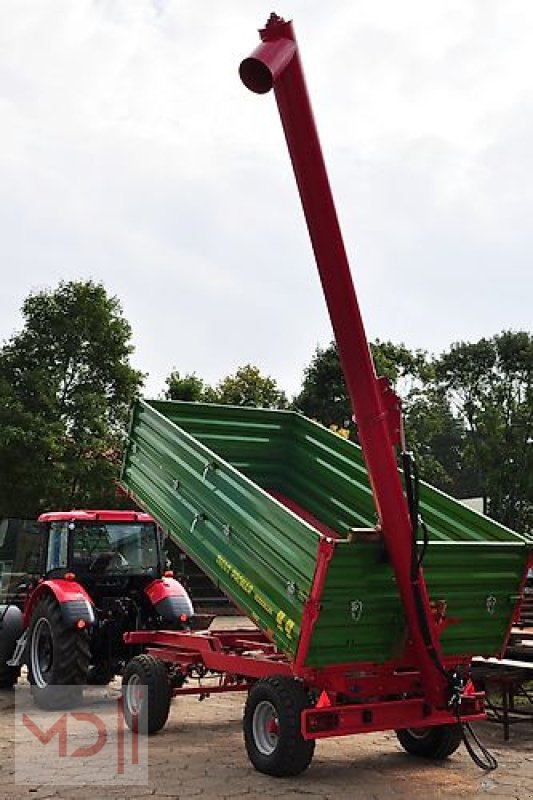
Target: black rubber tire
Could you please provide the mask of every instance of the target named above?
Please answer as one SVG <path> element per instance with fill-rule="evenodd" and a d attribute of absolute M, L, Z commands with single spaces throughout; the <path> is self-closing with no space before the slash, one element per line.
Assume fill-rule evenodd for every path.
<path fill-rule="evenodd" d="M 246 751 L 251 762 L 258 771 L 276 777 L 296 776 L 308 767 L 314 754 L 315 740 L 304 740 L 301 731 L 301 712 L 310 705 L 308 697 L 303 685 L 293 678 L 286 676 L 273 676 L 259 681 L 250 689 L 244 711 L 243 729 Z M 268 717 L 270 711 L 274 712 L 275 718 L 272 722 L 278 730 L 272 732 L 263 727 L 263 735 L 260 727 L 266 723 L 260 716 Z M 268 741 L 257 741 L 258 734 L 264 738 L 264 734 L 273 737 Z"/>
<path fill-rule="evenodd" d="M 460 724 L 452 724 L 416 729 L 404 729 L 396 731 L 399 742 L 406 751 L 412 755 L 429 759 L 438 760 L 446 759 L 457 750 L 462 741 L 462 733 Z"/>
<path fill-rule="evenodd" d="M 154 734 L 161 730 L 168 719 L 172 694 L 167 671 L 164 662 L 152 656 L 143 654 L 134 657 L 127 664 L 122 677 L 122 693 L 124 717 L 129 728 L 142 734 Z M 144 686 L 144 693 L 136 709 L 133 702 L 129 695 L 130 689 L 134 684 Z"/>
<path fill-rule="evenodd" d="M 89 685 L 102 686 L 108 685 L 113 680 L 115 673 L 106 662 L 90 666 L 88 671 L 87 682 Z"/>
<path fill-rule="evenodd" d="M 20 667 L 14 667 L 8 666 L 5 662 L 0 664 L 0 690 L 7 689 L 11 689 L 17 682 L 20 675 Z"/>
<path fill-rule="evenodd" d="M 38 603 L 33 612 L 31 620 L 28 644 L 28 675 L 35 704 L 42 709 L 51 710 L 68 708 L 80 702 L 87 679 L 90 657 L 89 638 L 87 630 L 68 625 L 64 620 L 59 605 L 54 597 L 48 595 Z M 51 642 L 51 663 L 48 669 L 34 662 L 39 657 L 36 651 L 41 636 L 46 636 Z"/>
<path fill-rule="evenodd" d="M 1 605 L 0 608 L 0 689 L 11 689 L 16 684 L 21 672 L 20 667 L 14 667 L 8 666 L 7 662 L 13 657 L 17 641 L 23 632 L 23 620 L 22 613 L 17 606 Z"/>

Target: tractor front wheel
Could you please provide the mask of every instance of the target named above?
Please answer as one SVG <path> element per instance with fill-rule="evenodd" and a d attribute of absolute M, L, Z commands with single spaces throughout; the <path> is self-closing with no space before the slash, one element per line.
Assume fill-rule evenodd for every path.
<path fill-rule="evenodd" d="M 309 704 L 308 697 L 303 685 L 293 678 L 286 676 L 275 676 L 260 680 L 251 688 L 245 707 L 243 725 L 245 745 L 250 761 L 257 770 L 271 776 L 282 777 L 298 775 L 308 767 L 313 757 L 315 745 L 314 740 L 304 740 L 301 731 L 301 713 Z"/>
<path fill-rule="evenodd" d="M 65 622 L 59 605 L 54 597 L 48 596 L 39 601 L 32 615 L 29 636 L 29 653 L 28 657 L 29 679 L 34 700 L 38 707 L 49 710 L 68 708 L 80 701 L 87 678 L 90 654 L 88 632 L 84 629 L 79 629 Z"/>
<path fill-rule="evenodd" d="M 421 728 L 396 730 L 396 735 L 403 748 L 412 755 L 435 760 L 443 760 L 455 752 L 462 741 L 462 732 L 460 724 L 452 724 Z"/>
<path fill-rule="evenodd" d="M 149 655 L 143 655 L 135 656 L 127 665 L 122 676 L 122 693 L 124 717 L 127 725 L 131 730 L 144 734 L 154 734 L 163 728 L 168 718 L 172 694 L 166 666 L 162 661 Z"/>

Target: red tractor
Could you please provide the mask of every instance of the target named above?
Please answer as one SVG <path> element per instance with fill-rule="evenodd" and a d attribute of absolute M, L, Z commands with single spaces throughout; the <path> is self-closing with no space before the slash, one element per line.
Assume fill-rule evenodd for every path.
<path fill-rule="evenodd" d="M 41 565 L 37 575 L 24 576 L 6 604 L 0 606 L 0 688 L 12 687 L 18 679 L 22 665 L 26 664 L 32 692 L 37 705 L 48 709 L 66 707 L 80 698 L 85 683 L 105 684 L 122 671 L 125 664 L 135 653 L 124 643 L 123 634 L 127 631 L 147 629 L 184 630 L 189 628 L 193 607 L 187 592 L 166 568 L 161 533 L 150 515 L 129 511 L 89 511 L 50 512 L 41 516 Z"/>

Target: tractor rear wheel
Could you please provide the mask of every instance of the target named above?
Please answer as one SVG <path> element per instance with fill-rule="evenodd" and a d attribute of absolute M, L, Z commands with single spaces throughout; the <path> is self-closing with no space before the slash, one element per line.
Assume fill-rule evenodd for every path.
<path fill-rule="evenodd" d="M 29 637 L 29 653 L 28 657 L 29 679 L 34 700 L 38 707 L 50 710 L 67 708 L 80 701 L 87 678 L 90 654 L 88 632 L 84 629 L 79 629 L 65 622 L 60 607 L 54 597 L 48 595 L 37 604 L 32 614 Z"/>
<path fill-rule="evenodd" d="M 143 654 L 135 657 L 127 664 L 122 677 L 122 692 L 124 716 L 126 723 L 130 729 L 142 734 L 154 734 L 163 728 L 168 718 L 172 694 L 166 666 L 162 661 L 152 656 Z"/>
<path fill-rule="evenodd" d="M 310 703 L 304 687 L 299 681 L 287 676 L 273 676 L 258 681 L 251 689 L 245 706 L 243 724 L 245 745 L 250 761 L 257 770 L 266 774 L 278 777 L 293 776 L 300 774 L 310 765 L 314 752 L 315 740 L 304 740 L 301 731 L 301 713 Z"/>
<path fill-rule="evenodd" d="M 462 741 L 462 732 L 460 724 L 452 724 L 421 728 L 396 730 L 397 738 L 404 749 L 412 755 L 435 760 L 443 760 L 455 752 Z"/>

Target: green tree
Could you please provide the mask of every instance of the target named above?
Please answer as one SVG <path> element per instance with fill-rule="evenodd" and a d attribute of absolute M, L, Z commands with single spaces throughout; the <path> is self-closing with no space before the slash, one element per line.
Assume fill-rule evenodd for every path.
<path fill-rule="evenodd" d="M 299 395 L 293 401 L 293 407 L 307 416 L 320 422 L 325 426 L 348 427 L 353 413 L 351 403 L 337 353 L 336 345 L 334 341 L 326 348 L 317 347 L 309 364 L 304 370 L 302 389 Z"/>
<path fill-rule="evenodd" d="M 275 379 L 269 376 L 262 375 L 258 367 L 250 364 L 238 368 L 233 375 L 228 375 L 220 381 L 215 390 L 216 401 L 223 404 L 245 405 L 266 408 L 287 408 L 287 398 L 285 394 L 279 387 Z"/>
<path fill-rule="evenodd" d="M 275 379 L 262 375 L 258 367 L 248 364 L 238 368 L 235 373 L 224 377 L 214 388 L 208 384 L 195 373 L 188 373 L 182 376 L 178 370 L 174 370 L 166 379 L 166 389 L 164 394 L 166 399 L 208 403 L 209 402 L 232 405 L 243 405 L 267 408 L 287 408 L 287 396 L 279 387 Z"/>
<path fill-rule="evenodd" d="M 33 516 L 44 509 L 79 506 L 94 507 L 116 503 L 114 484 L 130 403 L 142 384 L 142 374 L 130 366 L 131 344 L 131 328 L 124 318 L 117 298 L 108 296 L 102 284 L 75 281 L 61 284 L 55 289 L 32 293 L 21 307 L 25 326 L 0 349 L 0 516 Z"/>
<path fill-rule="evenodd" d="M 199 377 L 194 373 L 188 373 L 182 376 L 178 370 L 173 370 L 166 380 L 165 398 L 168 400 L 176 400 L 194 402 L 216 402 L 216 392 Z"/>
<path fill-rule="evenodd" d="M 317 347 L 309 365 L 304 369 L 304 378 L 301 393 L 294 399 L 294 407 L 311 418 L 315 418 L 327 426 L 334 425 L 343 428 L 350 422 L 353 412 L 334 340 L 327 348 Z M 424 351 L 411 351 L 402 344 L 396 345 L 389 341 L 383 342 L 376 340 L 370 347 L 378 375 L 386 376 L 393 387 L 405 400 L 414 392 L 416 387 L 421 387 L 431 374 L 431 367 Z"/>
<path fill-rule="evenodd" d="M 422 478 L 431 484 L 457 497 L 475 496 L 476 478 L 464 460 L 465 433 L 462 421 L 453 415 L 446 397 L 434 387 L 433 383 L 427 383 L 422 389 L 410 395 L 405 414 L 405 427 L 408 446 L 416 456 Z"/>
<path fill-rule="evenodd" d="M 436 362 L 436 372 L 440 387 L 445 394 L 457 419 L 463 423 L 466 433 L 464 457 L 477 479 L 476 494 L 482 494 L 487 498 L 489 514 L 496 519 L 522 532 L 533 530 L 533 336 L 525 331 L 514 332 L 505 331 L 489 339 L 484 338 L 474 343 L 456 343 Z"/>
<path fill-rule="evenodd" d="M 463 433 L 461 422 L 453 417 L 446 396 L 436 390 L 434 378 L 434 367 L 424 350 L 411 351 L 402 344 L 398 345 L 388 341 L 378 340 L 370 345 L 377 374 L 386 376 L 397 393 L 402 399 L 408 446 L 416 453 L 422 477 L 442 489 L 459 495 L 466 476 L 461 460 Z M 295 398 L 294 407 L 325 425 L 348 428 L 352 438 L 356 439 L 356 429 L 351 420 L 353 411 L 334 341 L 326 349 L 318 348 L 304 373 L 304 379 L 301 393 Z"/>

